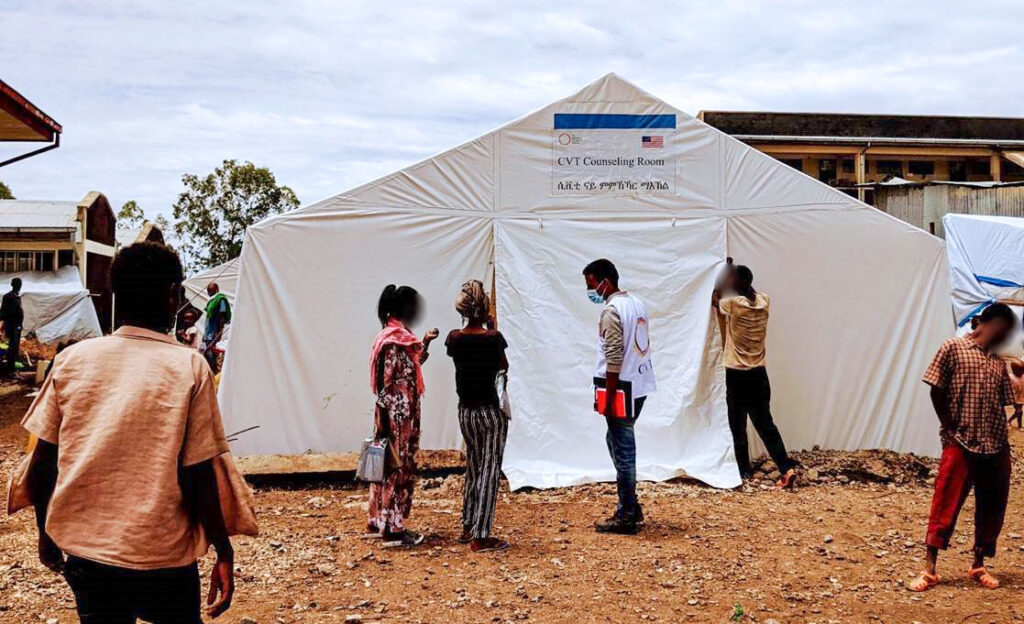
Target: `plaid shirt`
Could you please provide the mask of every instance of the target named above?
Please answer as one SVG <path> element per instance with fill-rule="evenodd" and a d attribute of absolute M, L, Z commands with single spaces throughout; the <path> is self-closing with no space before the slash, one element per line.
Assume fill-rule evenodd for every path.
<path fill-rule="evenodd" d="M 1008 442 L 1006 415 L 1003 406 L 1015 404 L 1014 392 L 1004 363 L 998 356 L 988 353 L 969 336 L 949 339 L 940 347 L 923 378 L 924 383 L 946 390 L 951 427 L 941 432 L 944 445 L 954 441 L 970 452 L 982 454 L 994 454 L 1003 450 Z"/>

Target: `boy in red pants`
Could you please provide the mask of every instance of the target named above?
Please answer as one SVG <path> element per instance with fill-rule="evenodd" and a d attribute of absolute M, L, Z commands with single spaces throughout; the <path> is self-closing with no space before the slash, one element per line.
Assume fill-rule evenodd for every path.
<path fill-rule="evenodd" d="M 1017 324 L 1016 316 L 1005 304 L 992 304 L 981 313 L 977 327 L 965 336 L 948 340 L 941 346 L 922 380 L 931 386 L 931 399 L 940 422 L 943 450 L 936 481 L 926 540 L 927 556 L 925 570 L 907 586 L 912 591 L 925 591 L 939 583 L 936 566 L 939 549 L 947 549 L 960 510 L 973 485 L 975 495 L 975 530 L 974 559 L 968 577 L 988 589 L 999 588 L 999 581 L 985 569 L 984 558 L 995 556 L 997 538 L 1002 528 L 1009 492 L 1011 466 L 1005 409 L 1005 405 L 1015 405 L 1019 413 L 1004 362 L 993 352 L 1007 340 Z"/>

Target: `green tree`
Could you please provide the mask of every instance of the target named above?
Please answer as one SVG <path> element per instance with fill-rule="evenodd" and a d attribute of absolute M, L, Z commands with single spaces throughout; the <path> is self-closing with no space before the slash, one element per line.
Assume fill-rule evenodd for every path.
<path fill-rule="evenodd" d="M 153 222 L 160 230 L 165 236 L 170 235 L 171 231 L 171 226 L 166 217 L 162 214 L 158 214 L 153 220 Z"/>
<path fill-rule="evenodd" d="M 246 228 L 266 217 L 296 208 L 300 202 L 290 187 L 278 185 L 272 172 L 264 167 L 259 167 L 248 161 L 241 163 L 235 160 L 225 160 L 222 165 L 206 176 L 187 174 L 181 178 L 185 188 L 173 206 L 174 228 L 178 241 L 178 249 L 183 254 L 186 265 L 193 270 L 200 270 L 228 261 L 240 254 Z"/>
<path fill-rule="evenodd" d="M 8 185 L 0 181 L 0 199 L 16 199 Z"/>
<path fill-rule="evenodd" d="M 139 206 L 135 200 L 130 200 L 122 206 L 117 215 L 118 225 L 125 229 L 142 227 L 146 220 L 143 209 Z"/>

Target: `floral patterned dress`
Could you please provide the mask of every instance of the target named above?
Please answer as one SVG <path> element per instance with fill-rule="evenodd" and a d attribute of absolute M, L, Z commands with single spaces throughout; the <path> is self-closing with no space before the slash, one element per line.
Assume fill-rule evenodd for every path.
<path fill-rule="evenodd" d="M 375 432 L 389 431 L 399 459 L 399 467 L 388 471 L 383 482 L 371 484 L 368 512 L 368 525 L 370 529 L 384 533 L 399 533 L 405 530 L 405 523 L 410 514 L 417 467 L 415 457 L 419 447 L 421 413 L 416 371 L 412 357 L 407 349 L 395 344 L 388 344 L 381 349 L 382 366 L 378 365 L 379 390 L 377 396 L 375 414 Z M 421 357 L 421 363 L 427 359 L 425 351 Z"/>

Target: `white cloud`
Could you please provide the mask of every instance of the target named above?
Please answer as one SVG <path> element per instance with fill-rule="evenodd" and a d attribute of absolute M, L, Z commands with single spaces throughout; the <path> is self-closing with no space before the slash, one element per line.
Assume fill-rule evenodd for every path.
<path fill-rule="evenodd" d="M 1024 6 L 1012 0 L 989 2 L 983 12 L 959 2 L 910 1 L 898 3 L 742 2 L 562 2 L 473 3 L 462 0 L 440 3 L 303 0 L 286 3 L 262 1 L 145 3 L 38 0 L 0 5 L 2 77 L 66 126 L 61 149 L 0 170 L 0 177 L 23 198 L 77 198 L 92 189 L 104 191 L 115 204 L 134 198 L 151 211 L 167 211 L 180 189 L 182 173 L 206 173 L 225 158 L 247 159 L 267 166 L 306 203 L 336 193 L 451 146 L 567 94 L 612 70 L 685 110 L 716 109 L 802 110 L 1021 116 L 1024 85 L 1018 78 L 1024 55 L 1019 39 Z"/>

